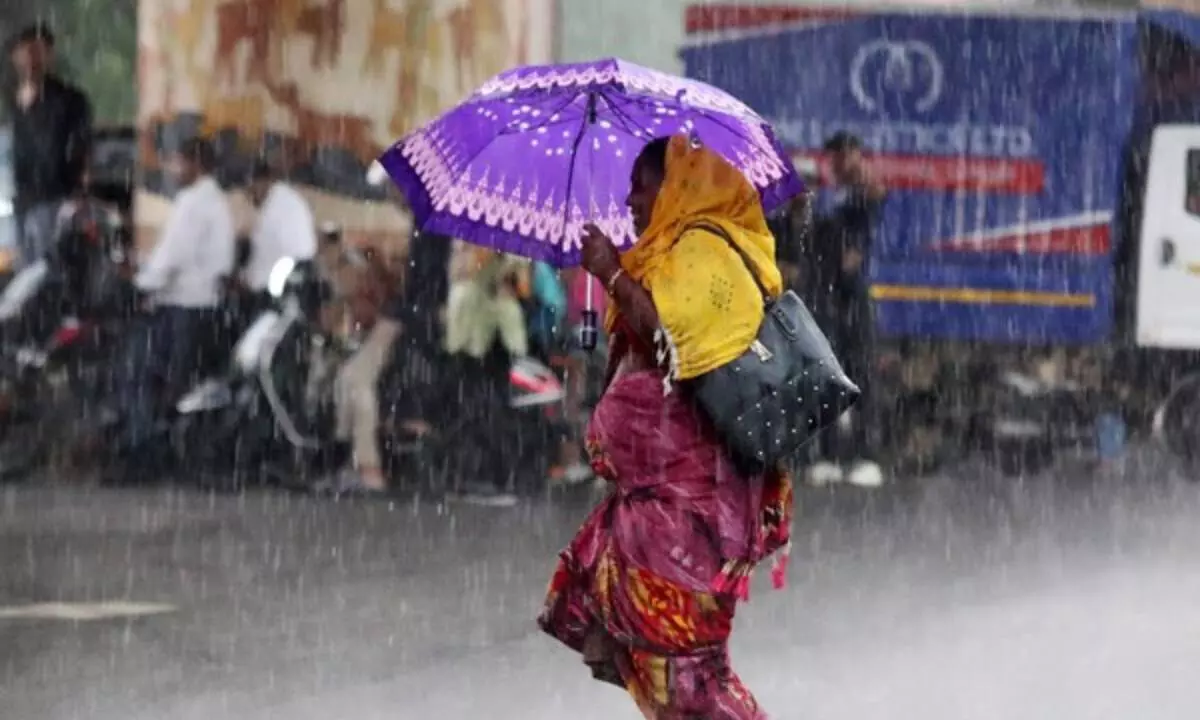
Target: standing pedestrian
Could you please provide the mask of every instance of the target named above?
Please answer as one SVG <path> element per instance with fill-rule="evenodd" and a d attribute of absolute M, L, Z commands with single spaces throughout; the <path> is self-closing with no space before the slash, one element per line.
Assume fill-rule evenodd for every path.
<path fill-rule="evenodd" d="M 825 150 L 830 157 L 834 186 L 828 209 L 816 216 L 808 261 L 807 298 L 819 323 L 829 338 L 846 372 L 861 389 L 862 394 L 853 411 L 847 414 L 849 428 L 840 424 L 823 433 L 817 448 L 819 457 L 809 470 L 810 481 L 817 485 L 845 480 L 862 487 L 877 487 L 885 480 L 872 442 L 873 402 L 871 385 L 875 347 L 874 318 L 871 305 L 866 263 L 870 255 L 873 233 L 886 197 L 886 191 L 868 176 L 865 168 L 861 140 L 847 133 L 837 133 L 826 143 Z"/>
<path fill-rule="evenodd" d="M 776 214 L 768 218 L 768 225 L 775 239 L 777 261 L 786 289 L 802 294 L 808 283 L 808 270 L 804 255 L 806 249 L 811 246 L 812 222 L 812 197 L 806 193 L 797 196 Z"/>
<path fill-rule="evenodd" d="M 398 307 L 392 309 L 393 314 L 407 314 L 409 318 L 408 334 L 413 338 L 419 338 L 421 343 L 432 345 L 440 344 L 442 340 L 442 318 L 448 301 L 450 284 L 449 269 L 454 243 L 450 237 L 413 230 L 408 246 L 404 282 L 405 292 L 396 296 Z"/>
<path fill-rule="evenodd" d="M 131 339 L 120 396 L 126 402 L 124 451 L 142 450 L 152 431 L 158 400 L 172 398 L 190 385 L 212 343 L 206 341 L 217 334 L 217 309 L 224 284 L 234 269 L 236 237 L 233 215 L 226 195 L 211 174 L 216 160 L 210 143 L 198 138 L 185 141 L 172 161 L 172 170 L 178 177 L 182 188 L 174 199 L 170 214 L 156 246 L 134 280 L 136 287 L 147 295 L 153 307 Z"/>
<path fill-rule="evenodd" d="M 285 257 L 297 262 L 314 259 L 318 250 L 317 229 L 312 210 L 308 202 L 298 190 L 282 179 L 271 164 L 261 159 L 253 166 L 247 193 L 251 201 L 259 211 L 251 238 L 250 256 L 242 274 L 243 283 L 253 298 L 250 304 L 253 309 L 269 306 L 268 283 L 277 262 Z"/>
<path fill-rule="evenodd" d="M 55 37 L 49 28 L 41 23 L 27 28 L 14 37 L 10 45 L 11 60 L 16 74 L 17 84 L 10 98 L 13 121 L 15 210 L 18 227 L 18 248 L 22 265 L 33 262 L 51 246 L 60 205 L 78 189 L 90 152 L 92 114 L 89 100 L 81 91 L 62 80 L 53 72 Z"/>

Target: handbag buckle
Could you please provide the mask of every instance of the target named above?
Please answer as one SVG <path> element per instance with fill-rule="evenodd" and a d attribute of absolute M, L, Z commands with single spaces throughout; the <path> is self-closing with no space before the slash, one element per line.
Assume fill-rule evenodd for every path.
<path fill-rule="evenodd" d="M 755 339 L 750 346 L 750 350 L 758 357 L 760 361 L 765 363 L 768 362 L 773 358 L 773 354 L 759 339 Z"/>

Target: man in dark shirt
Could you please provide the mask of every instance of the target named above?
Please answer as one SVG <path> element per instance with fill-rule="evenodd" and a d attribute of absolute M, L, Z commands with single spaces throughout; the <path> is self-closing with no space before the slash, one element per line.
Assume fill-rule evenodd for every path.
<path fill-rule="evenodd" d="M 396 299 L 408 308 L 413 333 L 421 336 L 421 341 L 436 345 L 441 339 L 441 315 L 446 304 L 449 292 L 449 268 L 452 245 L 451 238 L 437 234 L 414 231 L 411 236 L 408 249 L 406 276 L 404 283 L 404 293 Z"/>
<path fill-rule="evenodd" d="M 11 43 L 11 60 L 16 73 L 17 85 L 9 99 L 13 118 L 15 208 L 19 231 L 18 240 L 22 263 L 27 264 L 37 259 L 53 242 L 57 216 L 61 205 L 78 187 L 90 153 L 91 105 L 83 93 L 52 73 L 55 38 L 45 25 L 30 26 L 17 35 Z"/>
<path fill-rule="evenodd" d="M 882 483 L 883 477 L 872 446 L 870 425 L 873 421 L 871 386 L 874 350 L 874 323 L 865 264 L 870 255 L 872 236 L 886 196 L 885 190 L 869 178 L 864 167 L 862 145 L 858 138 L 846 133 L 837 133 L 826 143 L 825 150 L 831 160 L 834 189 L 833 206 L 815 217 L 812 243 L 808 256 L 806 299 L 810 302 L 817 320 L 828 336 L 846 372 L 862 388 L 863 394 L 854 412 L 849 415 L 850 428 L 834 428 L 822 435 L 819 460 L 810 469 L 811 479 L 818 484 L 844 479 L 856 485 L 872 487 Z"/>

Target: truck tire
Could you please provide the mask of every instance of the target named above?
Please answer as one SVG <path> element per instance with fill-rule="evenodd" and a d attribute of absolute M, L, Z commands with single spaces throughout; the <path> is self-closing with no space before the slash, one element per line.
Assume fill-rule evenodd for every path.
<path fill-rule="evenodd" d="M 1153 434 L 1157 442 L 1174 457 L 1182 462 L 1187 470 L 1185 474 L 1190 480 L 1200 481 L 1200 374 L 1192 374 L 1178 382 L 1155 412 L 1153 420 Z"/>

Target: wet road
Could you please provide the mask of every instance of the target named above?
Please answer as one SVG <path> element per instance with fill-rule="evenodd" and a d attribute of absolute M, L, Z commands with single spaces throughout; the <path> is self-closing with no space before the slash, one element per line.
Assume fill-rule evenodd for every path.
<path fill-rule="evenodd" d="M 638 716 L 620 691 L 592 682 L 577 660 L 531 626 L 556 549 L 567 540 L 585 507 L 542 502 L 513 509 L 448 508 L 425 504 L 333 503 L 275 494 L 218 497 L 173 490 L 108 491 L 50 484 L 0 489 L 0 609 L 40 602 L 129 601 L 167 603 L 175 610 L 150 617 L 84 621 L 0 617 L 0 718 L 7 720 L 103 720 L 455 718 L 592 720 Z M 1200 487 L 1182 483 L 1149 457 L 1136 454 L 1122 467 L 1070 472 L 1075 482 L 1002 482 L 977 468 L 963 468 L 904 493 L 805 492 L 788 590 L 772 593 L 762 581 L 739 618 L 734 648 L 736 667 L 776 718 L 970 720 L 1195 719 L 1200 697 Z"/>

